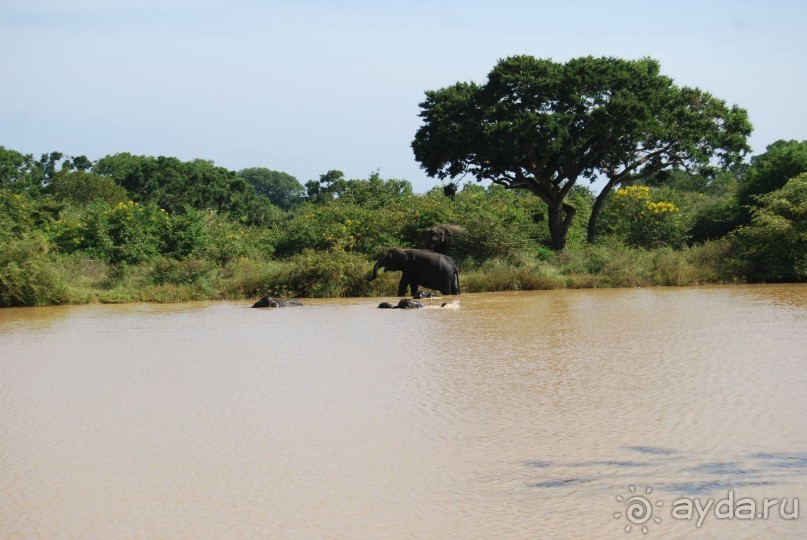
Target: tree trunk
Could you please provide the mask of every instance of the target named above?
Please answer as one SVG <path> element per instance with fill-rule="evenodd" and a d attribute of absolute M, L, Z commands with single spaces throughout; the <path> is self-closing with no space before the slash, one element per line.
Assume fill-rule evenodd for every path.
<path fill-rule="evenodd" d="M 613 179 L 609 181 L 596 198 L 592 208 L 590 217 L 587 226 L 587 242 L 592 245 L 595 244 L 596 238 L 596 224 L 605 201 L 616 183 Z"/>
<path fill-rule="evenodd" d="M 556 202 L 548 203 L 548 221 L 551 238 L 551 249 L 558 251 L 564 249 L 568 230 L 577 211 L 572 207 L 561 200 Z"/>

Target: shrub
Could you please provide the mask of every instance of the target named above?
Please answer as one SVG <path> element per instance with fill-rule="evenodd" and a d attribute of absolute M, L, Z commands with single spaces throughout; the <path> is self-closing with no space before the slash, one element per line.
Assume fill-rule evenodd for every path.
<path fill-rule="evenodd" d="M 405 246 L 403 230 L 407 220 L 405 211 L 394 206 L 386 208 L 368 209 L 357 205 L 336 200 L 317 205 L 309 204 L 300 207 L 286 224 L 285 232 L 277 241 L 277 253 L 283 255 L 297 254 L 308 250 L 354 252 L 375 256 L 392 246 Z"/>
<path fill-rule="evenodd" d="M 616 190 L 603 213 L 603 227 L 617 237 L 631 245 L 643 247 L 653 247 L 668 246 L 679 247 L 685 244 L 687 227 L 680 215 L 680 208 L 674 203 L 661 200 L 654 200 L 654 194 L 649 187 L 641 185 L 630 185 Z"/>
<path fill-rule="evenodd" d="M 320 252 L 306 250 L 289 258 L 270 275 L 265 290 L 259 291 L 259 295 L 272 294 L 282 296 L 323 297 L 369 296 L 376 292 L 377 284 L 368 281 L 372 265 L 361 255 L 338 250 Z"/>
<path fill-rule="evenodd" d="M 781 189 L 756 197 L 757 206 L 751 209 L 752 215 L 751 224 L 737 230 L 734 235 L 740 256 L 744 263 L 743 272 L 753 281 L 803 281 L 807 279 L 807 172 L 788 181 Z"/>
<path fill-rule="evenodd" d="M 110 206 L 102 203 L 93 203 L 82 213 L 68 214 L 55 222 L 50 231 L 55 244 L 67 253 L 81 251 L 93 257 L 114 263 L 135 263 L 156 257 L 163 251 L 164 239 L 168 234 L 169 218 L 165 211 L 151 203 L 143 205 L 129 201 Z"/>
<path fill-rule="evenodd" d="M 478 268 L 460 275 L 460 287 L 462 292 L 484 292 L 558 289 L 564 286 L 564 279 L 548 266 L 536 262 L 524 264 L 512 264 L 514 262 L 496 259 L 483 262 Z"/>
<path fill-rule="evenodd" d="M 0 253 L 0 306 L 27 306 L 68 303 L 72 300 L 66 282 L 49 255 L 46 238 L 40 235 L 7 241 Z"/>

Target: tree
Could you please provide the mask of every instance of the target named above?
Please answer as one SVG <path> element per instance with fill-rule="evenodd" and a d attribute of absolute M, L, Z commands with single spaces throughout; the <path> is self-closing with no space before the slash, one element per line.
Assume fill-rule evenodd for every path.
<path fill-rule="evenodd" d="M 25 155 L 19 152 L 0 146 L 0 189 L 8 189 L 16 193 L 38 191 L 41 186 L 41 179 L 42 175 L 38 164 L 31 154 Z"/>
<path fill-rule="evenodd" d="M 461 83 L 435 91 L 427 91 L 420 115 L 424 123 L 418 130 L 412 145 L 416 158 L 429 175 L 442 179 L 470 174 L 478 181 L 487 180 L 506 188 L 528 190 L 547 203 L 551 248 L 563 249 L 576 209 L 565 200 L 579 178 L 593 181 L 605 170 L 614 173 L 605 190 L 636 178 L 638 174 L 672 167 L 688 160 L 699 160 L 713 147 L 717 148 L 722 139 L 714 136 L 698 147 L 696 131 L 707 125 L 706 118 L 713 118 L 719 129 L 724 123 L 735 130 L 744 131 L 744 111 L 736 110 L 732 118 L 723 118 L 713 110 L 720 102 L 697 90 L 676 90 L 670 79 L 659 75 L 657 62 L 650 59 L 631 61 L 613 58 L 578 58 L 562 64 L 526 56 L 514 56 L 500 61 L 491 71 L 485 84 Z M 704 111 L 705 118 L 697 114 L 699 110 Z"/>
<path fill-rule="evenodd" d="M 306 190 L 295 177 L 285 173 L 261 167 L 242 169 L 237 174 L 252 185 L 258 194 L 265 196 L 275 205 L 284 210 L 288 210 L 300 203 L 305 198 Z"/>
<path fill-rule="evenodd" d="M 133 156 L 128 152 L 104 157 L 93 166 L 93 173 L 113 178 L 116 182 L 126 188 L 133 200 L 146 203 L 153 202 L 168 211 L 174 213 L 182 212 L 186 206 L 198 209 L 215 210 L 245 223 L 258 225 L 270 222 L 278 211 L 266 198 L 258 196 L 253 187 L 236 173 L 215 165 L 212 161 L 198 159 L 187 162 L 183 162 L 174 157 Z"/>
<path fill-rule="evenodd" d="M 305 184 L 306 192 L 306 198 L 312 202 L 324 202 L 332 199 L 334 190 L 339 185 L 345 182 L 343 172 L 338 170 L 331 170 L 321 175 L 319 180 L 310 180 Z"/>
<path fill-rule="evenodd" d="M 807 281 L 807 173 L 802 173 L 786 182 L 781 188 L 755 196 L 755 206 L 751 208 L 752 218 L 750 224 L 737 229 L 733 235 L 738 247 L 738 259 L 744 266 L 749 278 L 754 281 Z"/>
<path fill-rule="evenodd" d="M 110 204 L 114 204 L 128 200 L 128 193 L 123 187 L 115 183 L 113 179 L 78 170 L 73 172 L 62 171 L 52 179 L 45 191 L 58 200 L 71 202 L 80 205 L 85 205 L 95 200 L 102 200 Z"/>
<path fill-rule="evenodd" d="M 738 200 L 740 207 L 740 222 L 746 224 L 751 221 L 754 207 L 758 204 L 758 196 L 780 189 L 791 179 L 807 171 L 807 141 L 789 141 L 779 140 L 768 146 L 765 153 L 753 157 L 749 168 L 741 185 L 738 195 Z"/>
<path fill-rule="evenodd" d="M 390 179 L 382 179 L 378 170 L 370 174 L 368 179 L 356 179 L 346 180 L 341 177 L 328 184 L 325 188 L 333 197 L 342 202 L 354 204 L 367 208 L 379 208 L 404 202 L 409 200 L 413 194 L 412 184 L 406 180 Z"/>
<path fill-rule="evenodd" d="M 657 181 L 665 179 L 673 171 L 684 171 L 710 177 L 716 172 L 712 165 L 715 158 L 723 170 L 738 163 L 749 150 L 746 140 L 752 129 L 746 111 L 736 106 L 729 107 L 722 101 L 698 89 L 675 87 L 670 79 L 660 76 L 658 62 L 647 59 L 635 65 L 639 69 L 632 69 L 617 73 L 615 92 L 604 107 L 612 125 L 610 150 L 599 170 L 608 180 L 595 200 L 589 220 L 587 234 L 589 243 L 595 243 L 597 221 L 603 204 L 614 188 L 655 176 Z"/>

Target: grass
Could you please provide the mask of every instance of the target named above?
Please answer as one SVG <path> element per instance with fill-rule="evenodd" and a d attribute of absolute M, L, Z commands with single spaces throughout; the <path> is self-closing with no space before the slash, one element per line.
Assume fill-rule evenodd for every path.
<path fill-rule="evenodd" d="M 161 258 L 136 265 L 112 265 L 86 258 L 48 253 L 42 240 L 31 238 L 12 243 L 0 256 L 0 305 L 42 305 L 72 303 L 177 302 L 214 299 L 252 299 L 267 295 L 286 297 L 351 297 L 396 295 L 400 272 L 381 272 L 375 281 L 368 281 L 373 262 L 358 254 L 341 251 L 317 252 L 309 250 L 281 260 L 244 257 L 219 265 L 204 259 L 180 260 Z M 462 292 L 517 291 L 568 288 L 679 286 L 743 281 L 737 274 L 730 241 L 721 240 L 679 250 L 660 248 L 651 250 L 606 243 L 569 249 L 556 253 L 505 259 L 491 259 L 480 264 L 461 262 L 460 285 Z"/>

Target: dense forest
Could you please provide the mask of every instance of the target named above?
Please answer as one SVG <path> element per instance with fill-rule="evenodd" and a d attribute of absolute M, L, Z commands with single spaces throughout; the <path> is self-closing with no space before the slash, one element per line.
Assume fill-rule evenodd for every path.
<path fill-rule="evenodd" d="M 680 170 L 632 181 L 613 191 L 602 207 L 594 244 L 586 229 L 596 195 L 583 185 L 574 186 L 566 198 L 578 209 L 562 250 L 552 249 L 546 202 L 527 192 L 473 182 L 440 186 L 418 195 L 407 180 L 384 179 L 375 171 L 365 179 L 346 179 L 340 171 L 331 170 L 304 185 L 288 174 L 261 167 L 230 171 L 210 161 L 117 154 L 93 161 L 84 156 L 67 156 L 55 151 L 37 158 L 0 146 L 0 306 L 17 306 L 71 303 L 253 298 L 264 295 L 314 297 L 394 295 L 399 273 L 382 274 L 375 282 L 367 279 L 375 259 L 391 246 L 420 247 L 423 228 L 451 222 L 465 229 L 455 237 L 450 254 L 461 268 L 461 287 L 465 292 L 573 287 L 611 287 L 748 282 L 803 281 L 807 278 L 807 141 L 778 141 L 748 162 L 708 175 L 693 175 Z"/>

